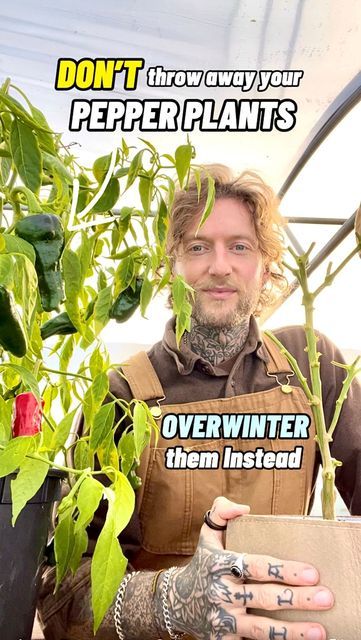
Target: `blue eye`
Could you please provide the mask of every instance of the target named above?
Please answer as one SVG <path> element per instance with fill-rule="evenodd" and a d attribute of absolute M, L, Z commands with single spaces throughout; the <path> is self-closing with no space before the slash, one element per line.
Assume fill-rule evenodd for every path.
<path fill-rule="evenodd" d="M 247 250 L 247 248 L 244 244 L 240 243 L 238 243 L 234 245 L 234 247 L 238 252 L 242 252 L 246 250 Z"/>
<path fill-rule="evenodd" d="M 194 245 L 190 247 L 189 246 L 189 251 L 192 252 L 197 253 L 201 252 L 204 248 L 202 245 Z"/>

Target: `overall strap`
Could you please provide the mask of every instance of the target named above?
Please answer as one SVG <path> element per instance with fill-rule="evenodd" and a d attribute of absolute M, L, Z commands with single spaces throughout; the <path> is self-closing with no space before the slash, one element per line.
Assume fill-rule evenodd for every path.
<path fill-rule="evenodd" d="M 271 375 L 274 375 L 278 373 L 286 373 L 293 374 L 294 372 L 291 366 L 288 362 L 286 358 L 272 340 L 266 335 L 262 333 L 263 342 L 270 359 L 268 363 L 266 363 L 267 373 Z"/>
<path fill-rule="evenodd" d="M 126 378 L 134 398 L 138 400 L 149 401 L 147 400 L 164 398 L 164 392 L 162 386 L 146 352 L 144 351 L 140 351 L 128 359 L 126 363 L 124 363 L 122 370 Z"/>

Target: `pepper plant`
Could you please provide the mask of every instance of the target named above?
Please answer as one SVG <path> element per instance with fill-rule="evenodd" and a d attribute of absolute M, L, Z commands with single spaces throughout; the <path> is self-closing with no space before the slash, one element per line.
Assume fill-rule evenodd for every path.
<path fill-rule="evenodd" d="M 153 296 L 171 284 L 177 321 L 177 340 L 189 325 L 191 308 L 186 284 L 179 277 L 172 282 L 165 246 L 168 217 L 177 179 L 181 187 L 186 187 L 191 170 L 198 176 L 198 169 L 192 163 L 195 153 L 189 141 L 177 148 L 173 154 L 160 154 L 151 142 L 141 139 L 138 148 L 128 146 L 125 140 L 109 154 L 96 159 L 91 168 L 84 167 L 50 128 L 44 115 L 21 90 L 6 80 L 0 90 L 0 477 L 18 471 L 11 483 L 14 524 L 20 511 L 42 484 L 50 466 L 63 470 L 67 478 L 68 492 L 58 507 L 55 546 L 58 585 L 68 571 L 75 572 L 87 547 L 87 528 L 101 500 L 108 500 L 107 516 L 95 548 L 92 563 L 92 597 L 95 631 L 112 602 L 126 567 L 126 561 L 117 539 L 133 513 L 135 501 L 134 489 L 140 484 L 135 471 L 141 454 L 157 425 L 150 410 L 144 402 L 126 402 L 113 396 L 109 389 L 109 372 L 120 364 L 112 362 L 99 334 L 111 319 L 121 322 L 128 320 L 139 305 L 143 316 Z M 83 432 L 70 439 L 72 424 L 81 411 L 84 418 Z M 209 195 L 203 217 L 208 216 L 213 206 L 214 188 L 209 178 Z M 117 428 L 122 421 L 127 425 L 120 438 L 116 437 Z M 122 418 L 115 424 L 115 406 L 120 405 Z M 124 194 L 129 192 L 131 204 L 123 205 Z M 99 476 L 107 477 L 107 487 L 99 481 Z M 33 417 L 29 432 L 29 414 Z"/>
<path fill-rule="evenodd" d="M 335 475 L 337 466 L 341 466 L 341 462 L 332 457 L 330 447 L 333 434 L 339 418 L 343 403 L 353 380 L 361 371 L 359 364 L 361 356 L 357 357 L 352 364 L 346 364 L 334 362 L 331 364 L 342 368 L 346 371 L 341 392 L 335 403 L 334 414 L 330 425 L 326 425 L 322 401 L 322 382 L 320 374 L 320 359 L 322 355 L 317 348 L 318 338 L 314 328 L 314 301 L 326 287 L 331 285 L 337 275 L 361 249 L 361 211 L 360 209 L 355 223 L 356 239 L 356 245 L 335 269 L 329 263 L 324 280 L 315 290 L 311 292 L 307 270 L 309 260 L 314 244 L 313 243 L 305 254 L 299 255 L 289 246 L 289 252 L 295 261 L 295 267 L 284 262 L 285 267 L 293 274 L 302 290 L 302 303 L 305 315 L 305 324 L 306 348 L 309 365 L 309 383 L 301 371 L 296 360 L 275 335 L 269 331 L 264 332 L 270 337 L 287 359 L 301 384 L 311 407 L 314 419 L 316 432 L 315 438 L 321 454 L 322 478 L 322 489 L 321 493 L 322 513 L 324 519 L 331 520 L 336 520 L 335 507 Z"/>

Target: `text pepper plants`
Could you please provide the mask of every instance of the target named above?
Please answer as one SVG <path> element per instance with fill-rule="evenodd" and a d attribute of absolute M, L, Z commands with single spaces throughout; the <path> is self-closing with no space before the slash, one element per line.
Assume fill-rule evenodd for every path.
<path fill-rule="evenodd" d="M 61 257 L 64 246 L 64 233 L 62 223 L 58 216 L 50 214 L 38 214 L 29 216 L 17 222 L 15 229 L 15 233 L 33 246 L 36 256 L 36 261 L 35 266 L 38 277 L 38 282 L 41 299 L 42 308 L 46 311 L 59 310 L 59 306 L 64 299 L 62 276 L 59 266 L 59 262 Z"/>

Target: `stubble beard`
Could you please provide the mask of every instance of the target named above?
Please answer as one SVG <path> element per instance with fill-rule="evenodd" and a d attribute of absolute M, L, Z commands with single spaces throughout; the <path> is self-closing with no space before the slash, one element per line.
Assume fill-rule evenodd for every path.
<path fill-rule="evenodd" d="M 237 304 L 230 305 L 228 300 L 206 300 L 206 294 L 196 292 L 192 312 L 192 317 L 194 322 L 199 325 L 225 329 L 231 329 L 248 321 L 251 315 L 256 309 L 259 299 L 261 291 L 261 287 L 255 287 L 252 291 L 240 290 L 237 293 L 238 297 Z M 226 305 L 230 307 L 227 311 Z"/>

